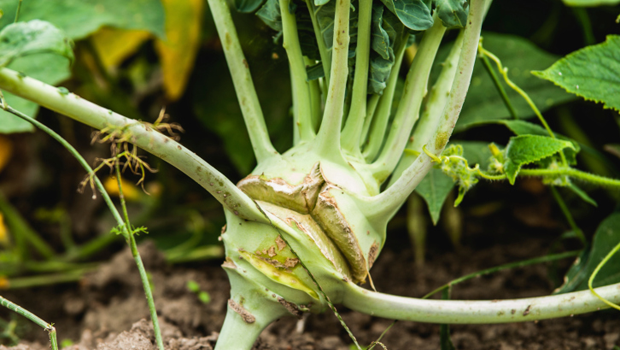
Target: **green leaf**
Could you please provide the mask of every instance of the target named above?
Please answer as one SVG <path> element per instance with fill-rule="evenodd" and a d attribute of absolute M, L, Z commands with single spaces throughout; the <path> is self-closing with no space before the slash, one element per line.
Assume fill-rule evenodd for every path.
<path fill-rule="evenodd" d="M 282 31 L 282 23 L 280 9 L 279 4 L 279 0 L 267 0 L 256 14 L 263 22 L 271 28 L 276 31 Z"/>
<path fill-rule="evenodd" d="M 236 10 L 239 12 L 245 13 L 249 13 L 253 12 L 261 6 L 264 0 L 234 0 L 234 5 Z"/>
<path fill-rule="evenodd" d="M 33 20 L 28 22 L 20 22 L 9 25 L 3 28 L 0 32 L 0 66 L 4 67 L 11 62 L 16 59 L 23 56 L 44 53 L 53 53 L 64 57 L 72 62 L 74 59 L 71 40 L 67 38 L 61 31 L 48 22 L 37 20 Z"/>
<path fill-rule="evenodd" d="M 454 182 L 451 177 L 443 173 L 442 169 L 436 168 L 432 168 L 430 172 L 426 175 L 416 188 L 416 192 L 423 197 L 426 202 L 434 225 L 436 225 L 439 219 L 442 207 L 448 195 L 454 186 Z"/>
<path fill-rule="evenodd" d="M 410 29 L 416 31 L 423 31 L 430 28 L 433 24 L 433 19 L 429 8 L 423 0 L 381 0 L 390 11 L 398 17 L 403 24 Z"/>
<path fill-rule="evenodd" d="M 604 43 L 586 47 L 572 53 L 561 59 L 544 71 L 532 72 L 537 76 L 553 82 L 567 91 L 588 100 L 603 103 L 605 108 L 620 111 L 620 35 L 609 35 Z"/>
<path fill-rule="evenodd" d="M 601 222 L 594 236 L 591 248 L 588 253 L 578 258 L 578 262 L 569 271 L 566 276 L 564 285 L 557 290 L 556 293 L 564 293 L 587 289 L 587 282 L 590 276 L 597 266 L 604 258 L 620 241 L 620 213 L 614 213 Z M 620 255 L 616 254 L 603 266 L 597 275 L 593 283 L 594 287 L 603 286 L 620 282 Z"/>
<path fill-rule="evenodd" d="M 310 81 L 325 77 L 325 75 L 323 69 L 323 65 L 320 63 L 318 63 L 312 66 L 308 67 L 307 68 L 307 80 Z"/>
<path fill-rule="evenodd" d="M 620 4 L 620 0 L 563 0 L 563 3 L 568 6 L 577 7 L 591 7 L 607 5 L 610 6 Z"/>
<path fill-rule="evenodd" d="M 448 28 L 464 28 L 467 20 L 468 15 L 469 1 L 465 0 L 433 0 L 435 6 L 435 10 L 437 13 L 444 26 Z"/>
<path fill-rule="evenodd" d="M 461 145 L 463 149 L 463 156 L 467 159 L 469 166 L 473 166 L 477 163 L 481 169 L 486 171 L 491 163 L 492 154 L 489 148 L 489 142 L 469 141 L 462 141 L 454 141 L 454 143 Z"/>
<path fill-rule="evenodd" d="M 65 58 L 55 54 L 46 53 L 22 57 L 8 65 L 8 67 L 19 72 L 23 72 L 27 75 L 31 77 L 53 85 L 60 83 L 70 77 L 71 73 L 69 66 L 69 61 Z M 0 110 L 0 133 L 30 132 L 35 128 L 29 123 L 7 112 Z M 3 92 L 6 102 L 12 107 L 29 116 L 35 116 L 38 110 L 38 105 L 32 102 L 25 100 L 7 92 Z"/>
<path fill-rule="evenodd" d="M 507 177 L 510 183 L 514 184 L 517 175 L 523 165 L 529 164 L 546 158 L 566 148 L 575 149 L 571 142 L 543 136 L 531 135 L 523 135 L 511 138 L 505 150 L 505 159 L 504 166 Z"/>
<path fill-rule="evenodd" d="M 82 39 L 93 33 L 103 26 L 109 26 L 127 29 L 141 29 L 150 31 L 161 38 L 165 37 L 164 9 L 160 0 L 31 0 L 23 1 L 19 21 L 26 21 L 37 19 L 48 21 L 65 32 L 70 39 Z M 0 0 L 0 7 L 8 14 L 14 14 L 19 1 L 11 0 Z M 4 16 L 0 21 L 0 28 L 13 22 L 14 16 Z"/>
<path fill-rule="evenodd" d="M 573 183 L 569 183 L 568 188 L 570 189 L 578 196 L 583 200 L 588 203 L 596 207 L 598 206 L 595 200 L 588 196 L 586 192 L 585 192 L 580 188 L 574 184 Z"/>
<path fill-rule="evenodd" d="M 510 79 L 527 93 L 542 112 L 556 105 L 575 99 L 576 97 L 557 88 L 552 83 L 541 80 L 530 74 L 530 70 L 543 69 L 549 66 L 559 58 L 538 48 L 528 40 L 516 36 L 487 32 L 483 32 L 484 39 L 483 43 L 485 48 L 497 55 L 508 69 L 508 75 Z M 493 82 L 482 63 L 478 61 L 475 66 L 470 87 L 456 126 L 456 131 L 462 131 L 476 124 L 491 121 L 512 118 Z M 533 111 L 521 96 L 501 81 L 520 119 L 536 116 Z M 431 81 L 435 80 L 439 74 L 442 64 L 450 51 L 451 45 L 444 45 L 439 51 L 431 77 Z"/>
<path fill-rule="evenodd" d="M 402 43 L 405 28 L 397 17 L 389 11 L 385 11 L 385 7 L 380 3 L 375 3 L 373 7 L 371 33 L 371 47 L 368 89 L 368 93 L 381 94 L 387 85 L 387 81 L 395 61 L 395 52 Z"/>

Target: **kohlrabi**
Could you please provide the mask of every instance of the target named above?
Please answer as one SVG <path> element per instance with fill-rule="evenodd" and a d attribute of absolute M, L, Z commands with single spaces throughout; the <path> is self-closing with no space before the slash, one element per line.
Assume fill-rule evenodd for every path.
<path fill-rule="evenodd" d="M 371 268 L 385 243 L 387 223 L 437 161 L 448 143 L 467 93 L 477 55 L 481 28 L 490 0 L 267 0 L 234 1 L 238 10 L 257 13 L 280 36 L 290 64 L 294 122 L 294 147 L 280 155 L 271 144 L 248 64 L 242 51 L 226 0 L 208 0 L 233 80 L 258 165 L 250 174 L 235 185 L 198 156 L 145 123 L 131 120 L 63 91 L 5 68 L 0 71 L 0 88 L 101 130 L 111 131 L 179 168 L 213 195 L 224 206 L 227 223 L 221 234 L 226 250 L 225 269 L 232 284 L 226 319 L 216 349 L 250 349 L 261 331 L 274 320 L 285 315 L 301 316 L 304 312 L 321 312 L 336 304 L 381 317 L 439 323 L 488 323 L 530 321 L 590 311 L 606 306 L 587 291 L 540 298 L 498 301 L 442 301 L 395 297 L 364 289 L 357 285 L 367 281 L 373 286 Z M 447 29 L 461 31 L 431 90 L 427 91 L 429 76 L 438 49 Z M 405 50 L 416 40 L 418 52 L 410 66 L 401 93 L 396 88 Z M 616 285 L 597 289 L 600 295 L 612 301 L 620 300 Z M 572 145 L 556 142 L 549 152 L 557 155 Z"/>

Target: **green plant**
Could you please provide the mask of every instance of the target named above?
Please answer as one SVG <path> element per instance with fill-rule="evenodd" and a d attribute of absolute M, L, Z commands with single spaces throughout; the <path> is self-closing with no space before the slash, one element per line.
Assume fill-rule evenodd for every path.
<path fill-rule="evenodd" d="M 518 176 L 540 176 L 548 185 L 570 187 L 587 201 L 588 197 L 571 182 L 575 179 L 617 188 L 620 182 L 571 168 L 580 146 L 553 133 L 539 111 L 534 108 L 544 128 L 521 120 L 502 121 L 515 135 L 503 150 L 492 144 L 489 170 L 470 166 L 462 146 L 448 144 L 464 104 L 477 56 L 495 57 L 479 46 L 482 23 L 491 1 L 368 1 L 266 1 L 235 2 L 238 9 L 249 13 L 259 8 L 258 15 L 272 28 L 280 31 L 290 66 L 293 96 L 294 146 L 280 155 L 271 143 L 264 117 L 227 3 L 223 0 L 208 0 L 225 53 L 258 165 L 248 176 L 235 185 L 213 167 L 150 124 L 132 120 L 87 101 L 65 89 L 53 87 L 8 68 L 0 69 L 0 88 L 107 133 L 113 139 L 133 143 L 177 167 L 211 193 L 224 207 L 228 226 L 221 236 L 227 250 L 224 266 L 232 284 L 226 320 L 216 347 L 220 349 L 249 349 L 264 327 L 283 315 L 319 312 L 338 304 L 373 315 L 397 319 L 442 323 L 488 323 L 536 320 L 593 311 L 606 305 L 588 291 L 546 297 L 499 301 L 470 301 L 428 300 L 389 296 L 357 286 L 367 280 L 374 289 L 370 271 L 385 242 L 387 223 L 430 172 L 434 176 L 448 175 L 459 184 L 458 204 L 480 177 L 492 180 L 508 179 L 512 185 Z M 30 47 L 72 58 L 68 41 L 52 27 L 33 21 L 5 28 L 19 32 L 45 27 L 43 39 L 11 44 L 21 50 L 5 52 L 6 64 L 27 54 Z M 463 28 L 426 98 L 426 90 L 439 47 L 447 28 Z M 400 96 L 396 87 L 404 53 L 416 34 L 420 40 Z M 610 302 L 618 302 L 617 284 L 595 289 L 599 296 Z M 450 181 L 444 196 L 436 198 L 439 208 L 453 185 Z M 507 92 L 501 93 L 507 106 L 513 106 Z M 614 97 L 596 95 L 606 102 Z M 515 116 L 523 110 L 509 108 Z M 611 36 L 609 47 L 618 40 Z M 497 60 L 501 73 L 507 73 Z"/>

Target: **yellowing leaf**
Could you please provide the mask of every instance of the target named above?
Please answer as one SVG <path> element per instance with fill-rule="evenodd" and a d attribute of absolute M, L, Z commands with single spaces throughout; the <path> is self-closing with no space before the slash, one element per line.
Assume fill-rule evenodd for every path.
<path fill-rule="evenodd" d="M 151 37 L 151 33 L 145 30 L 128 30 L 106 27 L 104 27 L 92 36 L 92 42 L 103 64 L 107 68 L 115 67 L 122 63 L 126 58 L 135 53 L 142 43 Z"/>
<path fill-rule="evenodd" d="M 8 137 L 1 135 L 0 136 L 0 173 L 4 167 L 8 162 L 12 154 L 13 149 L 13 145 L 11 141 Z"/>
<path fill-rule="evenodd" d="M 183 93 L 190 74 L 192 70 L 197 52 L 200 44 L 200 38 L 203 9 L 203 0 L 163 0 L 166 16 L 166 41 L 156 40 L 156 48 L 160 58 L 162 67 L 164 89 L 169 100 L 173 101 L 178 99 Z"/>
<path fill-rule="evenodd" d="M 133 201 L 140 199 L 140 190 L 134 185 L 126 180 L 121 178 L 121 182 L 123 194 L 126 200 Z M 115 177 L 108 177 L 104 182 L 104 187 L 109 195 L 118 197 L 119 195 L 118 183 Z"/>
<path fill-rule="evenodd" d="M 6 226 L 5 227 L 3 216 L 1 212 L 0 214 L 0 245 L 4 244 L 4 243 L 8 242 L 8 234 Z"/>

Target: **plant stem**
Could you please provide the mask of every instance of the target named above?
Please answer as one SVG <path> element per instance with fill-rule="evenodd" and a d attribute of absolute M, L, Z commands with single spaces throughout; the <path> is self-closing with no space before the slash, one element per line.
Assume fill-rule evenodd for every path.
<path fill-rule="evenodd" d="M 386 87 L 381 95 L 375 95 L 378 102 L 375 102 L 376 110 L 372 115 L 368 114 L 368 125 L 366 126 L 367 142 L 363 148 L 363 156 L 367 162 L 371 162 L 375 160 L 383 144 L 385 138 L 385 134 L 392 108 L 395 92 L 404 55 L 406 48 L 406 44 L 408 40 L 408 35 L 403 40 L 395 56 L 395 63 L 390 73 Z"/>
<path fill-rule="evenodd" d="M 84 268 L 70 271 L 63 273 L 26 277 L 11 279 L 7 281 L 8 285 L 7 289 L 12 289 L 29 288 L 33 287 L 64 283 L 70 283 L 79 281 L 86 273 L 94 271 L 96 268 Z"/>
<path fill-rule="evenodd" d="M 334 22 L 334 29 L 331 70 L 331 76 L 328 89 L 325 108 L 320 128 L 317 136 L 313 142 L 313 148 L 317 154 L 326 158 L 340 162 L 343 158 L 340 149 L 340 140 L 341 128 L 344 110 L 344 103 L 348 72 L 349 28 L 349 22 L 350 0 L 337 0 Z"/>
<path fill-rule="evenodd" d="M 379 183 L 383 183 L 393 171 L 397 164 L 409 139 L 412 129 L 419 117 L 421 104 L 426 93 L 430 72 L 438 49 L 446 29 L 438 18 L 435 18 L 435 24 L 425 32 L 413 62 L 411 66 L 403 89 L 403 93 L 386 141 L 377 160 L 371 166 L 371 171 Z"/>
<path fill-rule="evenodd" d="M 369 65 L 369 61 L 372 15 L 372 0 L 360 0 L 358 5 L 359 11 L 355 71 L 352 96 L 351 108 L 349 112 L 341 138 L 341 144 L 344 151 L 353 154 L 360 154 L 360 139 L 365 119 L 367 115 L 367 94 Z"/>
<path fill-rule="evenodd" d="M 323 68 L 326 85 L 329 86 L 331 70 L 331 56 L 326 47 L 317 18 L 316 17 L 316 12 L 320 7 L 317 8 L 314 4 L 313 0 L 306 0 L 306 2 L 310 15 L 316 39 L 320 57 Z"/>
<path fill-rule="evenodd" d="M 229 8 L 225 0 L 208 0 L 209 5 L 225 55 L 235 88 L 246 126 L 258 164 L 259 163 L 277 153 L 270 140 L 266 125 L 250 72 L 248 63 L 244 56 L 230 12 Z"/>
<path fill-rule="evenodd" d="M 558 168 L 556 169 L 522 169 L 519 171 L 519 175 L 526 176 L 566 176 L 588 182 L 599 186 L 615 188 L 620 188 L 620 180 L 607 178 L 605 177 L 589 173 L 573 168 Z"/>
<path fill-rule="evenodd" d="M 120 160 L 115 161 L 115 168 L 120 201 L 125 221 L 125 225 L 124 226 L 128 236 L 128 243 L 129 243 L 132 255 L 136 263 L 143 286 L 149 309 L 157 346 L 159 350 L 164 350 L 163 342 L 157 316 L 157 313 L 148 277 L 139 253 L 135 239 L 134 233 L 130 222 L 122 189 L 120 166 Z"/>
<path fill-rule="evenodd" d="M 570 226 L 575 234 L 580 240 L 584 247 L 587 245 L 587 241 L 584 235 L 582 230 L 578 227 L 571 213 L 566 204 L 557 190 L 554 186 L 550 186 L 551 191 L 554 197 L 565 217 Z"/>
<path fill-rule="evenodd" d="M 454 324 L 475 324 L 521 322 L 541 320 L 591 312 L 601 309 L 607 308 L 606 304 L 594 296 L 589 290 L 563 294 L 531 298 L 479 301 L 447 300 L 429 300 L 394 296 L 366 290 L 349 282 L 345 291 L 343 304 L 350 309 L 378 317 L 419 322 Z M 614 302 L 620 302 L 619 283 L 594 289 L 600 296 Z"/>
<path fill-rule="evenodd" d="M 487 57 L 484 55 L 480 55 L 480 59 L 482 62 L 485 69 L 491 78 L 505 105 L 509 111 L 513 119 L 519 119 L 515 110 L 505 90 Z"/>
<path fill-rule="evenodd" d="M 430 91 L 420 119 L 417 123 L 414 131 L 405 148 L 420 153 L 422 152 L 422 147 L 431 140 L 440 121 L 441 116 L 449 98 L 452 85 L 455 77 L 463 41 L 463 31 L 461 30 L 451 49 L 449 54 L 444 63 L 440 74 Z M 390 187 L 401 176 L 402 172 L 410 166 L 418 156 L 405 152 L 396 168 L 392 174 L 388 187 Z"/>
<path fill-rule="evenodd" d="M 590 276 L 588 280 L 588 289 L 594 296 L 607 305 L 616 309 L 620 311 L 620 307 L 618 304 L 618 299 L 615 303 L 604 297 L 604 296 L 600 295 L 598 291 L 594 289 L 592 285 L 595 278 L 600 270 L 620 249 L 620 243 L 618 243 L 604 258 L 597 266 Z"/>
<path fill-rule="evenodd" d="M 209 192 L 228 210 L 245 219 L 264 222 L 265 218 L 258 209 L 255 203 L 222 174 L 198 156 L 175 141 L 151 128 L 148 124 L 126 118 L 118 114 L 87 101 L 72 93 L 66 94 L 60 93 L 57 88 L 31 78 L 23 76 L 12 70 L 3 67 L 0 71 L 0 89 L 4 89 L 21 97 L 32 101 L 52 110 L 70 117 L 82 123 L 98 129 L 113 129 L 121 131 L 124 135 L 128 135 L 131 142 L 173 165 L 193 179 Z M 210 0 L 218 2 L 221 0 Z"/>
<path fill-rule="evenodd" d="M 583 34 L 583 38 L 586 45 L 592 45 L 596 43 L 596 42 L 592 28 L 592 25 L 586 9 L 581 7 L 570 7 L 573 13 L 577 19 L 582 28 Z"/>
<path fill-rule="evenodd" d="M 455 126 L 468 90 L 474 66 L 485 8 L 491 0 L 471 0 L 470 5 L 470 11 L 468 17 L 468 25 L 464 28 L 463 43 L 457 68 L 458 73 L 454 80 L 448 101 L 440 119 L 438 127 L 433 137 L 428 144 L 432 147 L 432 154 L 440 155 L 448 141 Z M 389 220 L 400 206 L 404 203 L 410 194 L 431 169 L 431 158 L 421 153 L 416 159 L 388 189 L 374 197 L 357 198 L 361 208 L 366 208 L 365 214 L 369 219 L 380 220 Z"/>
<path fill-rule="evenodd" d="M 46 322 L 37 316 L 27 310 L 8 300 L 0 296 L 0 305 L 1 305 L 27 318 L 48 332 L 52 350 L 58 350 L 58 346 L 55 327 L 51 324 Z"/>
<path fill-rule="evenodd" d="M 315 133 L 312 127 L 312 105 L 310 99 L 310 88 L 307 76 L 306 68 L 299 40 L 296 18 L 295 15 L 290 12 L 289 7 L 291 0 L 279 0 L 280 10 L 282 20 L 283 40 L 283 46 L 286 51 L 290 68 L 290 74 L 292 82 L 294 118 L 295 127 L 297 134 L 295 138 L 301 141 L 309 141 L 315 137 Z"/>
<path fill-rule="evenodd" d="M 367 138 L 371 123 L 373 121 L 376 109 L 380 100 L 381 95 L 373 94 L 368 101 L 368 105 L 366 109 L 367 113 L 364 122 L 362 133 L 360 137 L 360 147 L 366 143 Z M 396 67 L 397 65 L 399 69 L 402 62 L 402 58 L 394 63 Z"/>

